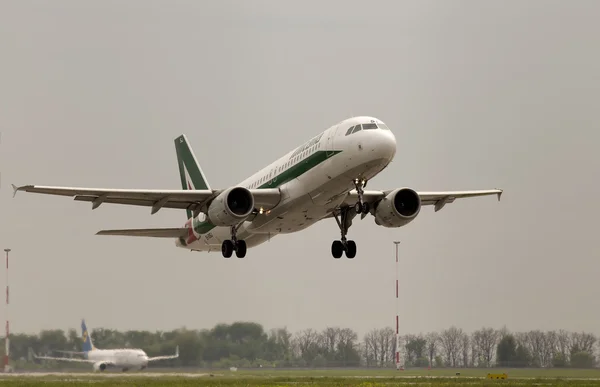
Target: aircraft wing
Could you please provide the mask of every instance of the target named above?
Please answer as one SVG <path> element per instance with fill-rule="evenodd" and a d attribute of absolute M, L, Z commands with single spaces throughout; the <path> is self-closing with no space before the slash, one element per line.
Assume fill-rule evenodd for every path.
<path fill-rule="evenodd" d="M 71 351 L 61 350 L 53 350 L 53 352 L 64 353 L 70 354 L 83 355 L 86 353 L 84 352 Z"/>
<path fill-rule="evenodd" d="M 171 355 L 152 357 L 148 358 L 148 362 L 153 361 L 163 360 L 174 359 L 179 357 L 179 348 L 177 345 L 175 355 Z"/>
<path fill-rule="evenodd" d="M 94 363 L 97 361 L 86 359 L 78 358 L 58 357 L 37 356 L 33 356 L 37 359 L 47 360 L 64 361 L 74 362 L 85 363 Z"/>
<path fill-rule="evenodd" d="M 199 211 L 205 203 L 215 197 L 224 190 L 158 190 L 136 189 L 115 189 L 93 188 L 65 187 L 26 185 L 18 187 L 13 184 L 14 196 L 19 191 L 33 193 L 73 197 L 77 201 L 92 202 L 92 209 L 98 208 L 101 204 L 106 203 L 152 207 L 151 214 L 158 212 L 162 208 L 189 209 L 193 211 Z M 255 201 L 255 207 L 270 211 L 279 203 L 281 196 L 279 189 L 271 188 L 267 189 L 250 189 Z"/>
<path fill-rule="evenodd" d="M 496 189 L 491 190 L 450 191 L 428 192 L 417 192 L 421 200 L 421 205 L 435 205 L 434 209 L 436 212 L 442 209 L 447 203 L 453 203 L 456 199 L 482 196 L 497 195 L 499 201 L 504 190 Z M 382 191 L 376 190 L 365 190 L 363 195 L 364 201 L 371 203 L 377 202 L 395 190 L 386 190 Z M 347 195 L 343 203 L 350 206 L 355 204 L 358 199 L 358 194 L 356 190 L 352 190 Z"/>
<path fill-rule="evenodd" d="M 188 228 L 157 228 L 155 229 L 124 229 L 102 230 L 97 232 L 96 235 L 105 235 L 128 236 L 150 237 L 161 238 L 177 238 L 185 236 L 188 232 Z"/>

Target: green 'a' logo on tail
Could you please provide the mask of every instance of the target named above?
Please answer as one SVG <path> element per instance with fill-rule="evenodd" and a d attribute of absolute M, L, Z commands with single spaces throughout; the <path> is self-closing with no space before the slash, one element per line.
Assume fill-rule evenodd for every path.
<path fill-rule="evenodd" d="M 210 187 L 202 170 L 189 144 L 185 135 L 181 135 L 174 140 L 178 163 L 182 187 L 185 190 L 210 190 Z M 192 217 L 192 212 L 188 208 L 187 213 L 188 219 Z"/>

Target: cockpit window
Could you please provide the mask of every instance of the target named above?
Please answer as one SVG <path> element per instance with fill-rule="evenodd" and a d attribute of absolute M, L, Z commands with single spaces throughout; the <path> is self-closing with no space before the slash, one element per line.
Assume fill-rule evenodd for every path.
<path fill-rule="evenodd" d="M 389 130 L 389 129 L 386 124 L 382 123 L 378 123 L 378 126 L 382 129 Z"/>
<path fill-rule="evenodd" d="M 346 136 L 350 134 L 351 134 L 351 133 L 354 128 L 354 126 L 353 126 L 349 128 L 346 133 Z"/>
<path fill-rule="evenodd" d="M 369 123 L 367 124 L 362 124 L 363 129 L 366 130 L 372 129 L 376 129 L 378 128 L 377 124 L 373 123 Z"/>
<path fill-rule="evenodd" d="M 360 124 L 355 126 L 353 131 L 351 132 L 354 133 L 355 133 L 361 130 L 361 126 Z"/>

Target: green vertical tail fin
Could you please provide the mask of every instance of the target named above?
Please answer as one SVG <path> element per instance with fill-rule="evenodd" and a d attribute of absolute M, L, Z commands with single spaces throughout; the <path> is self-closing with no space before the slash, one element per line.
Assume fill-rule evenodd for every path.
<path fill-rule="evenodd" d="M 181 135 L 174 140 L 181 181 L 182 189 L 187 190 L 210 190 L 210 187 L 206 178 L 191 148 L 185 135 Z M 188 208 L 187 213 L 188 219 L 192 217 L 192 212 Z"/>

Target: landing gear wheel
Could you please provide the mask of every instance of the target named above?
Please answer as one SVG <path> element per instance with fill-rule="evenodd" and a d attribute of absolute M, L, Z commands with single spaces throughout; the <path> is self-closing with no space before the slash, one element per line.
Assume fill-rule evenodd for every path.
<path fill-rule="evenodd" d="M 355 212 L 358 214 L 368 214 L 370 209 L 369 203 L 367 202 L 363 202 L 362 204 L 359 202 L 357 202 L 354 207 Z"/>
<path fill-rule="evenodd" d="M 346 257 L 349 259 L 353 259 L 356 255 L 357 250 L 356 243 L 352 240 L 348 240 L 345 247 L 346 247 L 345 251 L 346 253 Z"/>
<path fill-rule="evenodd" d="M 359 202 L 357 202 L 354 207 L 355 212 L 358 214 L 362 213 L 363 211 L 363 205 Z"/>
<path fill-rule="evenodd" d="M 222 254 L 224 258 L 229 258 L 232 256 L 233 252 L 235 249 L 235 247 L 232 241 L 230 240 L 224 240 L 222 244 Z"/>
<path fill-rule="evenodd" d="M 238 240 L 236 235 L 239 225 L 237 226 L 231 226 L 231 239 L 223 241 L 222 246 L 222 251 L 223 257 L 227 258 L 231 257 L 235 250 L 237 258 L 243 258 L 246 256 L 247 248 L 246 242 L 243 240 Z"/>
<path fill-rule="evenodd" d="M 236 243 L 236 256 L 239 258 L 244 258 L 246 254 L 247 248 L 246 242 L 243 240 L 238 240 Z"/>
<path fill-rule="evenodd" d="M 347 258 L 351 259 L 355 257 L 357 249 L 355 241 L 348 240 L 346 238 L 348 230 L 352 223 L 352 218 L 357 215 L 352 212 L 352 207 L 344 207 L 339 210 L 339 214 L 336 210 L 333 215 L 337 223 L 341 233 L 341 240 L 337 240 L 332 243 L 331 249 L 333 257 L 337 259 L 341 257 L 344 252 Z M 357 206 L 361 206 L 360 211 L 364 210 L 364 204 L 358 203 L 354 207 L 355 211 Z"/>
<path fill-rule="evenodd" d="M 332 256 L 336 259 L 342 258 L 341 257 L 344 252 L 344 247 L 343 243 L 339 240 L 335 240 L 332 244 L 331 250 L 332 252 Z"/>
<path fill-rule="evenodd" d="M 362 211 L 363 209 L 362 213 L 364 214 L 368 214 L 370 210 L 370 206 L 368 202 L 364 202 L 362 206 Z"/>

